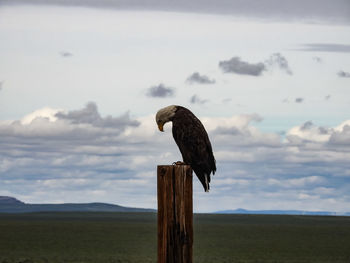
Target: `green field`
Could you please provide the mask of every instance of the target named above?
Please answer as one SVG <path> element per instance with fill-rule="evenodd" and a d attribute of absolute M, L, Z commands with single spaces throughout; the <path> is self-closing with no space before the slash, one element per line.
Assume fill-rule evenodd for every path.
<path fill-rule="evenodd" d="M 102 262 L 156 262 L 157 245 L 156 234 L 156 214 L 152 213 L 34 213 L 32 214 L 0 214 L 0 263 L 25 262 L 46 263 L 81 262 L 97 263 Z M 317 263 L 350 262 L 350 217 L 306 216 L 252 215 L 228 215 L 196 214 L 194 218 L 195 231 L 194 236 L 194 262 L 198 263 L 235 262 L 289 262 L 313 262 Z"/>

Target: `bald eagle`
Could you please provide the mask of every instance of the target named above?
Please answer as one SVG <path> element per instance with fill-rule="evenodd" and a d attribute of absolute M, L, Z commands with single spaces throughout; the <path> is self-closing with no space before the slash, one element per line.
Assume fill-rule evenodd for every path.
<path fill-rule="evenodd" d="M 156 115 L 156 120 L 159 130 L 163 132 L 163 127 L 165 123 L 172 121 L 172 133 L 175 141 L 178 146 L 185 164 L 189 164 L 192 168 L 203 186 L 205 191 L 209 192 L 210 175 L 211 171 L 215 175 L 216 167 L 216 162 L 213 153 L 211 144 L 207 133 L 204 127 L 200 121 L 191 111 L 184 107 L 175 105 L 169 106 L 159 110 Z"/>

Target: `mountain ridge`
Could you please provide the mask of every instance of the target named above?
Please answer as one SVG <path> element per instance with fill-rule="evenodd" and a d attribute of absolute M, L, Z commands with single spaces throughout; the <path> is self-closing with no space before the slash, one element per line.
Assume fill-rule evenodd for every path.
<path fill-rule="evenodd" d="M 13 197 L 7 196 L 0 196 L 0 213 L 21 213 L 44 212 L 157 212 L 157 209 L 144 208 L 128 207 L 112 204 L 100 202 L 82 203 L 72 203 L 50 204 L 32 204 L 23 202 Z M 344 212 L 316 211 L 292 210 L 248 210 L 241 208 L 237 208 L 239 209 L 223 210 L 212 212 L 212 214 L 258 214 L 281 215 L 310 215 L 333 216 L 350 216 L 350 212 Z"/>
<path fill-rule="evenodd" d="M 127 207 L 118 205 L 99 202 L 85 203 L 73 203 L 51 204 L 31 204 L 25 203 L 13 197 L 4 196 L 0 196 L 0 213 L 20 213 L 43 212 L 157 212 L 153 209 L 143 208 Z"/>
<path fill-rule="evenodd" d="M 0 204 L 23 204 L 25 203 L 13 197 L 7 196 L 0 196 Z"/>
<path fill-rule="evenodd" d="M 219 214 L 260 214 L 281 215 L 313 215 L 332 216 L 350 216 L 350 212 L 340 212 L 320 211 L 316 211 L 296 210 L 248 210 L 240 208 L 232 210 L 222 210 L 214 212 L 214 213 Z"/>

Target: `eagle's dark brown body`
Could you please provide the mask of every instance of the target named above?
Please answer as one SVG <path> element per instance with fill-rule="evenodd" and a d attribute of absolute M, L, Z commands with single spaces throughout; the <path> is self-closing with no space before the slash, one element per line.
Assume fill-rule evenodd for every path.
<path fill-rule="evenodd" d="M 211 145 L 208 135 L 204 127 L 198 118 L 189 110 L 180 106 L 176 106 L 176 110 L 175 113 L 170 120 L 171 120 L 173 124 L 172 131 L 174 139 L 179 148 L 183 158 L 183 162 L 190 165 L 199 179 L 203 186 L 205 191 L 209 191 L 210 173 L 215 174 L 216 168 L 216 164 Z"/>

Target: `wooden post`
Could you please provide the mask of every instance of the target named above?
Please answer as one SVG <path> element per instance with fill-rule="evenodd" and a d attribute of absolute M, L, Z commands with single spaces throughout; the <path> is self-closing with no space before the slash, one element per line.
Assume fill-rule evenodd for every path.
<path fill-rule="evenodd" d="M 192 263 L 193 257 L 192 251 L 193 239 L 193 212 L 192 189 L 192 168 L 188 165 L 159 165 L 157 168 L 157 184 L 158 206 L 158 263 Z"/>

